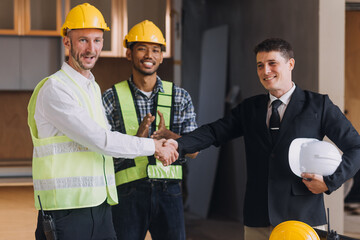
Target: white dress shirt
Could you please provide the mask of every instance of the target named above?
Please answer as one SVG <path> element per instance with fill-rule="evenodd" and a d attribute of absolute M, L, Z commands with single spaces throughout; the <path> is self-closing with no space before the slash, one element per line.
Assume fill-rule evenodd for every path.
<path fill-rule="evenodd" d="M 146 156 L 153 155 L 155 151 L 154 140 L 147 138 L 140 138 L 116 132 L 110 131 L 110 126 L 108 123 L 108 129 L 103 128 L 91 118 L 85 107 L 80 106 L 76 97 L 65 85 L 50 77 L 40 90 L 37 99 L 35 113 L 34 117 L 36 122 L 39 138 L 45 138 L 53 136 L 58 136 L 65 135 L 81 145 L 85 146 L 94 151 L 102 154 L 120 158 L 133 158 L 139 156 Z M 95 99 L 102 96 L 97 92 L 95 97 L 93 88 L 95 83 L 94 76 L 91 74 L 90 78 L 86 78 L 66 63 L 63 63 L 62 70 L 78 83 L 81 88 L 88 94 L 94 107 L 95 101 L 101 101 L 101 99 Z M 103 114 L 106 119 L 104 109 L 101 104 Z"/>
<path fill-rule="evenodd" d="M 284 115 L 286 109 L 291 99 L 291 97 L 296 87 L 296 86 L 293 82 L 293 85 L 291 89 L 279 98 L 277 98 L 269 93 L 270 99 L 268 103 L 268 107 L 266 123 L 269 128 L 269 123 L 272 111 L 272 102 L 278 99 L 283 103 L 278 107 L 279 117 L 280 115 L 280 121 L 281 121 Z"/>

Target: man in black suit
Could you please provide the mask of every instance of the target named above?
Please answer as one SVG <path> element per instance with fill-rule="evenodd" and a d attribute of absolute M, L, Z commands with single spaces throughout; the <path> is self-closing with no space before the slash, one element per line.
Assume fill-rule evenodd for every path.
<path fill-rule="evenodd" d="M 232 110 L 230 114 L 212 123 L 203 126 L 191 133 L 177 140 L 180 154 L 195 152 L 206 148 L 212 145 L 218 146 L 232 139 L 243 136 L 245 144 L 247 165 L 247 180 L 244 209 L 245 240 L 253 240 L 268 239 L 274 226 L 286 220 L 296 220 L 304 222 L 312 226 L 322 226 L 326 224 L 326 220 L 323 197 L 323 193 L 329 194 L 334 191 L 355 174 L 360 167 L 360 136 L 338 107 L 332 103 L 328 96 L 300 89 L 292 80 L 292 73 L 295 63 L 293 51 L 289 43 L 281 39 L 266 39 L 255 47 L 258 75 L 261 83 L 269 93 L 255 96 L 246 99 Z M 288 153 L 291 142 L 296 138 L 315 138 L 321 140 L 326 136 L 335 143 L 339 149 L 343 151 L 342 162 L 333 175 L 323 177 L 315 174 L 303 173 L 302 179 L 291 172 L 288 161 Z"/>

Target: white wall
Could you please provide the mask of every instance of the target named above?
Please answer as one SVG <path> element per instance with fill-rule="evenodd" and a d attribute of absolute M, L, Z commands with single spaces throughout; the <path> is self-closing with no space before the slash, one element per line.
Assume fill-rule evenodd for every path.
<path fill-rule="evenodd" d="M 344 96 L 345 74 L 344 70 L 345 54 L 345 0 L 319 0 L 319 92 L 328 94 L 334 103 L 340 107 L 343 111 L 344 105 Z M 343 187 L 340 188 L 329 196 L 326 194 L 325 201 L 325 205 L 330 208 L 330 222 L 331 228 L 341 234 L 344 230 L 344 200 Z"/>

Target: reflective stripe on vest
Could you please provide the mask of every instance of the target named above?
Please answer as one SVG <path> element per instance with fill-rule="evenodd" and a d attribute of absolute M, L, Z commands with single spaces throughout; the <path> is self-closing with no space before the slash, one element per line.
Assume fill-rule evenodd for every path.
<path fill-rule="evenodd" d="M 181 165 L 172 165 L 164 167 L 160 161 L 156 159 L 156 164 L 154 165 L 149 164 L 148 157 L 138 157 L 134 159 L 135 165 L 134 167 L 130 167 L 119 171 L 115 173 L 116 185 L 120 185 L 147 177 L 154 179 L 182 179 L 182 169 Z M 136 135 L 139 125 L 136 109 L 133 97 L 127 81 L 123 81 L 114 85 L 115 87 L 119 102 L 126 133 L 130 135 Z M 157 109 L 163 114 L 166 128 L 169 129 L 170 125 L 172 101 L 173 83 L 165 81 L 162 81 L 164 93 L 160 92 L 158 94 Z M 156 130 L 158 127 L 160 117 L 156 117 Z"/>
<path fill-rule="evenodd" d="M 81 145 L 75 142 L 63 142 L 61 143 L 53 143 L 41 146 L 34 146 L 33 155 L 33 157 L 39 158 L 51 155 L 66 153 L 71 152 L 86 152 L 90 151 L 88 148 Z"/>
<path fill-rule="evenodd" d="M 47 190 L 57 189 L 72 188 L 93 187 L 102 187 L 106 186 L 105 178 L 102 176 L 82 176 L 78 177 L 68 177 L 64 178 L 48 179 L 35 179 L 34 182 L 34 189 L 46 191 Z M 115 181 L 114 176 L 110 176 L 107 178 L 108 182 L 112 182 Z"/>
<path fill-rule="evenodd" d="M 86 147 L 75 142 L 66 136 L 56 136 L 39 139 L 36 124 L 34 117 L 36 103 L 38 94 L 41 88 L 48 78 L 44 78 L 36 87 L 31 97 L 28 107 L 28 123 L 34 146 L 33 157 L 33 173 L 35 204 L 36 208 L 40 209 L 37 195 L 40 196 L 42 205 L 44 210 L 50 210 L 69 209 L 98 206 L 107 199 L 107 202 L 112 205 L 117 204 L 117 197 L 113 164 L 112 157 L 102 155 L 92 151 Z M 65 85 L 76 99 L 79 105 L 86 108 L 92 118 L 101 126 L 106 128 L 106 121 L 101 106 L 101 95 L 99 86 L 94 82 L 92 86 L 93 93 L 96 99 L 96 103 L 91 103 L 90 98 L 80 86 L 63 71 L 61 70 L 49 77 Z"/>

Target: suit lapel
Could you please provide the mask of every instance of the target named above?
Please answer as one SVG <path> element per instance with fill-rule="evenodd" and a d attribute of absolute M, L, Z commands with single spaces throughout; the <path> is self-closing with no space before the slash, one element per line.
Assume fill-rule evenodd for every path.
<path fill-rule="evenodd" d="M 275 146 L 276 146 L 287 131 L 287 130 L 293 121 L 295 117 L 301 113 L 304 104 L 305 98 L 303 90 L 296 86 L 295 90 L 291 97 L 291 99 L 286 109 L 283 117 L 281 121 L 280 129 Z"/>
<path fill-rule="evenodd" d="M 270 132 L 266 124 L 266 120 L 267 114 L 268 109 L 269 95 L 263 95 L 263 97 L 259 99 L 259 100 L 256 104 L 256 113 L 257 115 L 255 119 L 256 123 L 256 126 L 259 126 L 258 129 L 259 136 L 270 144 L 272 143 Z"/>

